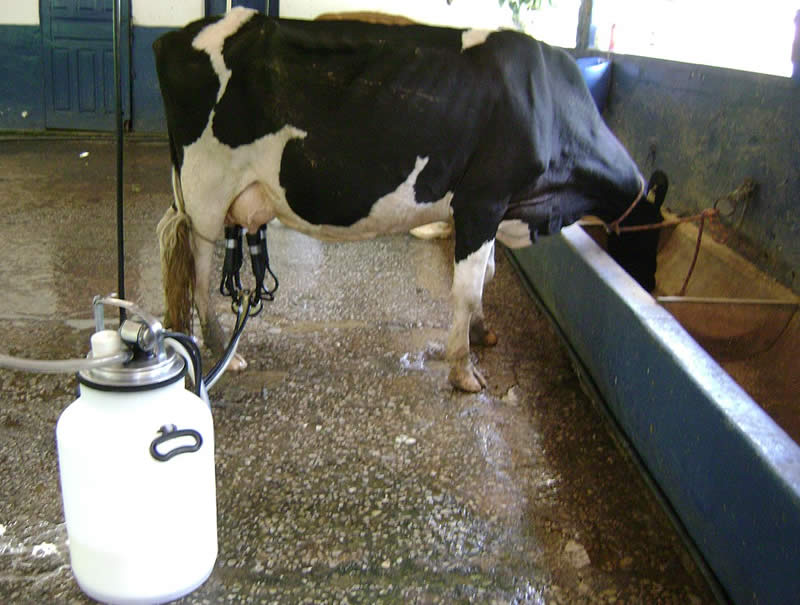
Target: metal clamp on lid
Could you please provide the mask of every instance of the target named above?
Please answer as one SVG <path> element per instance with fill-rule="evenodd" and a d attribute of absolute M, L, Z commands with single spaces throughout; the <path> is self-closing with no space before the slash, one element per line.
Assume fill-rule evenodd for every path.
<path fill-rule="evenodd" d="M 104 305 L 115 306 L 126 310 L 145 321 L 147 331 L 142 330 L 143 326 L 137 322 L 133 322 L 137 327 L 126 327 L 128 320 L 124 323 L 120 330 L 120 334 L 125 341 L 131 344 L 135 343 L 143 350 L 149 353 L 153 353 L 160 359 L 166 355 L 164 344 L 164 329 L 160 321 L 154 316 L 131 302 L 117 298 L 112 294 L 106 297 L 96 296 L 93 300 L 93 304 L 96 332 L 104 329 Z M 128 340 L 135 331 L 136 336 L 132 340 Z"/>
<path fill-rule="evenodd" d="M 118 330 L 118 342 L 120 347 L 127 347 L 133 351 L 133 358 L 125 363 L 85 370 L 78 373 L 78 379 L 82 384 L 102 390 L 138 390 L 155 388 L 178 380 L 184 376 L 186 367 L 183 358 L 165 347 L 163 326 L 159 320 L 133 303 L 111 296 L 106 297 L 96 296 L 93 301 L 95 325 L 98 334 L 104 331 L 104 304 L 124 309 L 143 321 L 126 319 Z"/>

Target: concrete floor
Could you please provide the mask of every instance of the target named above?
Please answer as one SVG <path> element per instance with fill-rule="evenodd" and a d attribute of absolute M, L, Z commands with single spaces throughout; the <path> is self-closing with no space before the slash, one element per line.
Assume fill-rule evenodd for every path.
<path fill-rule="evenodd" d="M 203 586 L 181 603 L 709 603 L 715 600 L 672 527 L 581 388 L 555 333 L 527 296 L 502 253 L 497 253 L 498 273 L 485 294 L 486 313 L 500 339 L 496 348 L 474 351 L 490 386 L 478 395 L 457 394 L 449 385 L 441 351 L 449 320 L 450 242 L 425 242 L 401 235 L 358 244 L 324 244 L 279 227 L 269 228 L 272 265 L 281 281 L 276 300 L 248 325 L 240 349 L 251 364 L 244 374 L 224 377 L 211 391 L 215 417 L 219 554 L 215 571 Z M 0 142 L 0 326 L 3 352 L 24 357 L 57 359 L 85 355 L 92 330 L 91 298 L 116 290 L 114 146 L 110 141 L 59 139 Z M 86 603 L 71 575 L 60 500 L 54 430 L 59 413 L 75 398 L 75 378 L 0 370 L 0 603 Z M 163 312 L 154 226 L 171 200 L 168 152 L 162 142 L 134 141 L 126 145 L 126 296 L 157 314 Z M 226 300 L 215 298 L 228 326 L 233 322 Z"/>

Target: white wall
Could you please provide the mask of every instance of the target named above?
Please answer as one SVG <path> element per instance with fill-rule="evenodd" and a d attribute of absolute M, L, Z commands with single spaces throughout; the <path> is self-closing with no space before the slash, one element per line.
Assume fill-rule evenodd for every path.
<path fill-rule="evenodd" d="M 203 16 L 204 10 L 204 0 L 131 0 L 132 8 L 132 20 L 135 25 L 144 26 L 182 26 Z"/>
<path fill-rule="evenodd" d="M 795 14 L 800 5 L 796 0 L 771 0 L 759 3 L 746 0 L 727 0 L 723 2 L 698 2 L 694 0 L 654 0 L 644 3 L 639 0 L 594 0 L 593 23 L 598 27 L 598 46 L 600 50 L 608 50 L 612 27 L 614 32 L 615 53 L 630 54 L 786 76 L 792 73 L 791 50 L 795 32 Z"/>
<path fill-rule="evenodd" d="M 332 12 L 359 11 L 374 11 L 402 15 L 420 22 L 430 24 L 493 29 L 499 27 L 513 27 L 510 10 L 507 5 L 501 8 L 497 0 L 453 0 L 449 6 L 446 0 L 280 0 L 280 16 L 287 18 L 313 19 L 321 13 Z"/>
<path fill-rule="evenodd" d="M 0 24 L 19 25 L 39 25 L 39 0 L 0 0 Z"/>

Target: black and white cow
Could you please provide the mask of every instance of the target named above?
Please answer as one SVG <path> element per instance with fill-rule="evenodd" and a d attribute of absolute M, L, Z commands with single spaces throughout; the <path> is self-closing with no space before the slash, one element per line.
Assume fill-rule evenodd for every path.
<path fill-rule="evenodd" d="M 525 246 L 588 213 L 612 223 L 634 205 L 625 221 L 636 224 L 661 220 L 654 203 L 635 204 L 643 197 L 644 182 L 638 168 L 601 118 L 571 56 L 520 33 L 449 29 L 416 25 L 393 26 L 346 21 L 281 21 L 241 7 L 220 18 L 207 18 L 162 36 L 154 45 L 158 75 L 166 112 L 171 147 L 175 201 L 159 224 L 167 308 L 165 323 L 177 331 L 189 329 L 192 300 L 197 307 L 206 344 L 216 351 L 223 349 L 224 335 L 208 301 L 214 243 L 228 220 L 246 226 L 251 233 L 277 216 L 284 225 L 321 239 L 355 240 L 399 232 L 434 221 L 453 220 L 455 236 L 455 264 L 452 288 L 453 318 L 446 347 L 452 385 L 467 391 L 479 391 L 486 383 L 470 361 L 470 343 L 492 345 L 497 339 L 486 326 L 481 305 L 483 288 L 494 274 L 494 239 L 512 247 Z"/>

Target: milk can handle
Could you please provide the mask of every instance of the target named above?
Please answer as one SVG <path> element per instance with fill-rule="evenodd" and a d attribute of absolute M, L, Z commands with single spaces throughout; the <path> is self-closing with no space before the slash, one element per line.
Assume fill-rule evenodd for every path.
<path fill-rule="evenodd" d="M 151 456 L 156 460 L 161 462 L 165 462 L 177 455 L 185 453 L 191 453 L 199 450 L 202 445 L 203 441 L 202 437 L 199 432 L 193 429 L 184 429 L 178 430 L 175 425 L 164 425 L 159 430 L 161 436 L 156 438 L 151 442 L 150 449 Z M 158 451 L 158 446 L 170 440 L 182 437 L 192 437 L 196 442 L 192 445 L 184 445 L 168 451 L 165 454 Z"/>

